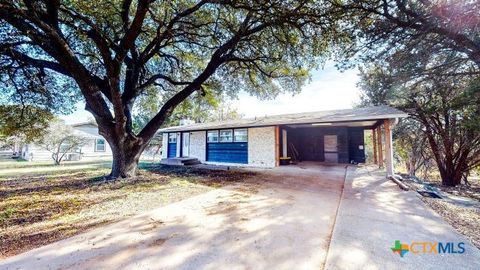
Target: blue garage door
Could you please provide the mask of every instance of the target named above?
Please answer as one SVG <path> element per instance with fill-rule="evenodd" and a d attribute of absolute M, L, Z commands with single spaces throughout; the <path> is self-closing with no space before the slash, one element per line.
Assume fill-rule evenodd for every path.
<path fill-rule="evenodd" d="M 168 143 L 168 148 L 167 152 L 168 158 L 172 158 L 176 157 L 177 149 L 177 143 Z"/>
<path fill-rule="evenodd" d="M 244 142 L 229 142 L 227 143 L 207 143 L 207 161 L 218 162 L 248 164 L 248 143 Z"/>

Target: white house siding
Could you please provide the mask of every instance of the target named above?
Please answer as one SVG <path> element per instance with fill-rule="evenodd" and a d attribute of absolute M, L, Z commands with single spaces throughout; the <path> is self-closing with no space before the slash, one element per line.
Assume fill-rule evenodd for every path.
<path fill-rule="evenodd" d="M 168 133 L 163 133 L 162 140 L 162 159 L 166 159 L 168 156 L 167 150 L 168 146 Z"/>
<path fill-rule="evenodd" d="M 22 153 L 22 158 L 29 161 L 53 161 L 52 157 L 52 153 L 44 149 L 37 145 L 33 144 L 26 144 L 23 146 Z"/>
<path fill-rule="evenodd" d="M 206 151 L 206 131 L 198 131 L 194 132 L 191 132 L 190 135 L 190 150 L 189 148 L 190 153 L 190 157 L 196 158 L 200 161 L 205 163 Z"/>
<path fill-rule="evenodd" d="M 105 159 L 112 158 L 112 152 L 110 147 L 107 141 L 105 141 L 106 146 L 105 147 L 105 151 L 95 151 L 95 140 L 96 139 L 92 138 L 90 140 L 89 138 L 87 144 L 81 147 L 81 151 L 83 154 L 81 158 L 81 160 Z M 98 135 L 97 135 L 100 140 L 100 138 L 104 138 Z"/>
<path fill-rule="evenodd" d="M 81 160 L 89 161 L 94 160 L 111 159 L 112 157 L 111 148 L 105 140 L 105 151 L 95 151 L 95 140 L 104 138 L 98 134 L 98 129 L 95 125 L 86 123 L 87 124 L 76 125 L 72 126 L 76 134 L 87 138 L 87 144 L 81 147 L 81 154 L 82 152 Z M 52 153 L 37 145 L 33 143 L 23 145 L 22 154 L 22 158 L 31 161 L 52 161 Z"/>
<path fill-rule="evenodd" d="M 88 136 L 88 140 L 87 144 L 81 147 L 81 151 L 83 155 L 82 154 L 81 160 L 86 160 L 107 159 L 112 159 L 112 152 L 110 147 L 107 141 L 105 140 L 105 151 L 95 151 L 95 145 L 96 139 L 104 139 L 98 132 L 98 127 L 92 124 L 86 123 L 87 124 L 74 125 L 73 128 L 86 134 L 78 134 L 81 136 Z"/>
<path fill-rule="evenodd" d="M 107 142 L 106 144 L 105 151 L 101 152 L 100 151 L 96 152 L 95 149 L 95 139 L 89 137 L 87 144 L 81 147 L 82 157 L 81 155 L 81 160 L 85 160 L 88 161 L 92 160 L 111 159 L 112 155 L 111 149 Z M 52 157 L 52 153 L 35 144 L 32 143 L 24 145 L 22 153 L 22 158 L 29 161 L 49 161 L 53 160 Z"/>
<path fill-rule="evenodd" d="M 176 143 L 176 157 L 180 157 L 181 155 L 181 146 L 182 148 L 181 139 L 181 133 L 179 132 L 176 133 L 177 138 Z"/>
<path fill-rule="evenodd" d="M 275 167 L 275 160 L 276 162 L 275 153 L 275 127 L 270 127 L 248 128 L 248 164 L 252 166 L 263 167 Z"/>

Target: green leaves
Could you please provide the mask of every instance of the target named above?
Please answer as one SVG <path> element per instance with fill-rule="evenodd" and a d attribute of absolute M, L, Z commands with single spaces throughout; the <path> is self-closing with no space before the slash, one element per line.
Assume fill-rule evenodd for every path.
<path fill-rule="evenodd" d="M 4 139 L 7 137 L 18 137 L 21 141 L 29 142 L 41 138 L 45 135 L 44 130 L 48 127 L 49 123 L 53 118 L 53 116 L 49 111 L 33 106 L 5 105 L 0 105 L 0 139 Z"/>
<path fill-rule="evenodd" d="M 54 112 L 62 112 L 68 108 L 62 97 L 74 97 L 71 91 L 83 96 L 88 111 L 92 113 L 102 133 L 112 145 L 112 149 L 125 152 L 114 154 L 116 168 L 112 169 L 112 177 L 132 175 L 129 172 L 119 172 L 125 168 L 132 168 L 123 157 L 138 157 L 162 125 L 167 124 L 171 115 L 193 118 L 197 121 L 213 118 L 209 111 L 220 111 L 215 118 L 238 117 L 235 110 L 221 108 L 224 97 L 234 97 L 243 91 L 262 98 L 271 98 L 283 92 L 298 92 L 308 76 L 308 71 L 327 59 L 333 46 L 341 47 L 347 39 L 338 30 L 339 13 L 334 11 L 330 1 L 318 0 L 286 0 L 257 1 L 245 0 L 223 1 L 197 0 L 163 1 L 99 0 L 95 1 L 63 0 L 56 6 L 54 1 L 16 1 L 0 0 L 0 76 L 7 74 L 5 81 L 12 81 L 22 87 L 11 88 L 34 97 L 37 89 L 45 90 L 47 102 L 38 102 L 41 108 L 53 110 L 52 104 L 63 105 Z M 23 69 L 34 70 L 38 79 L 28 76 L 14 76 Z M 74 81 L 76 86 L 66 89 L 57 86 L 56 82 Z M 22 98 L 7 100 L 12 104 L 22 103 Z"/>

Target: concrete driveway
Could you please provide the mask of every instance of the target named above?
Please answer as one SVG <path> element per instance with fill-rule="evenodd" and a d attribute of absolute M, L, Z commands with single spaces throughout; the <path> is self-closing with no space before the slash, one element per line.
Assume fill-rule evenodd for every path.
<path fill-rule="evenodd" d="M 42 247 L 0 262 L 0 269 L 222 269 L 226 267 L 232 269 L 321 269 L 324 265 L 344 181 L 345 166 L 323 166 L 308 164 L 303 167 L 287 167 L 269 171 L 250 182 L 215 190 L 156 210 L 124 221 L 99 228 L 71 238 Z"/>
<path fill-rule="evenodd" d="M 384 177 L 384 173 L 371 167 L 341 166 L 325 166 L 307 163 L 299 166 L 280 167 L 266 172 L 252 181 L 216 190 L 110 225 L 0 261 L 0 269 L 225 269 L 416 269 L 480 269 L 480 251 L 425 205 L 414 191 L 404 192 Z M 413 254 L 412 250 L 402 258 L 390 249 L 397 239 L 406 245 L 415 242 L 465 242 L 465 252 L 461 254 Z"/>
<path fill-rule="evenodd" d="M 404 191 L 399 188 L 391 181 L 385 179 L 383 172 L 368 166 L 362 167 L 349 167 L 346 174 L 345 185 L 335 224 L 326 262 L 325 269 L 332 270 L 351 270 L 410 269 L 414 270 L 423 269 L 467 269 L 476 270 L 480 269 L 480 250 L 474 246 L 464 237 L 457 232 L 436 213 L 422 202 L 419 194 L 415 191 Z M 464 242 L 464 253 L 433 253 L 428 243 L 425 248 L 426 254 L 422 254 L 423 250 L 422 242 L 437 243 L 452 243 L 458 252 L 457 243 Z M 391 250 L 397 240 L 406 245 L 417 244 L 402 257 Z M 437 244 L 437 251 L 440 251 Z"/>

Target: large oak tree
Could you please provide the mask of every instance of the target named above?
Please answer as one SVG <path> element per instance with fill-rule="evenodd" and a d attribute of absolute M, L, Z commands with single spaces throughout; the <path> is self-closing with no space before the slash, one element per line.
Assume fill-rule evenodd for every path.
<path fill-rule="evenodd" d="M 397 52 L 397 58 L 393 58 L 388 61 L 379 63 L 369 69 L 362 71 L 360 86 L 364 94 L 364 104 L 388 104 L 399 108 L 409 113 L 412 118 L 400 126 L 402 130 L 395 133 L 401 144 L 410 149 L 402 149 L 409 152 L 407 160 L 410 172 L 415 172 L 415 167 L 422 164 L 427 165 L 430 158 L 435 161 L 443 185 L 454 186 L 459 184 L 468 177 L 471 171 L 480 166 L 480 115 L 479 111 L 480 97 L 480 80 L 479 76 L 480 72 L 473 67 L 455 66 L 448 64 L 450 59 L 456 59 L 455 55 L 451 55 L 446 59 L 436 53 L 431 56 L 436 60 L 433 64 L 444 69 L 438 74 L 430 74 L 418 75 L 417 70 L 422 66 L 415 54 Z M 410 65 L 398 65 L 408 58 Z M 465 73 L 465 69 L 472 72 Z M 426 70 L 425 66 L 420 70 Z"/>
<path fill-rule="evenodd" d="M 0 0 L 0 64 L 4 93 L 31 93 L 40 88 L 57 98 L 70 93 L 71 89 L 78 89 L 85 102 L 85 109 L 92 113 L 99 127 L 99 131 L 107 140 L 113 151 L 111 178 L 134 176 L 141 153 L 175 107 L 196 91 L 203 93 L 213 88 L 236 92 L 243 90 L 261 97 L 268 97 L 283 91 L 297 91 L 308 74 L 308 70 L 318 64 L 319 59 L 325 56 L 332 41 L 346 40 L 336 30 L 336 13 L 331 11 L 328 1 L 296 0 L 249 1 L 245 0 L 189 0 L 167 1 L 143 0 L 103 0 L 91 1 L 69 0 L 26 0 L 22 1 Z M 139 96 L 159 93 L 164 103 L 160 109 L 139 132 L 134 132 L 132 125 L 132 112 Z"/>
<path fill-rule="evenodd" d="M 352 57 L 364 65 L 361 87 L 364 92 L 367 103 L 386 103 L 402 108 L 410 113 L 413 121 L 409 121 L 414 134 L 402 133 L 410 140 L 411 152 L 435 160 L 443 184 L 451 186 L 459 184 L 475 167 L 479 166 L 480 146 L 479 128 L 478 124 L 480 113 L 480 92 L 478 86 L 480 74 L 480 1 L 444 0 L 348 0 L 336 2 L 335 6 L 342 11 L 345 20 L 351 22 L 343 25 L 356 37 L 350 49 L 344 50 L 344 56 L 350 64 Z M 423 151 L 422 146 L 424 141 L 428 142 L 429 147 Z"/>

